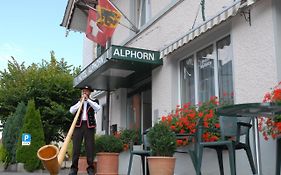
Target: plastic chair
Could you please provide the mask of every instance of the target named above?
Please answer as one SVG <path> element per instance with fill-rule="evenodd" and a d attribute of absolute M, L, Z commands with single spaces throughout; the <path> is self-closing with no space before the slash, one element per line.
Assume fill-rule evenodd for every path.
<path fill-rule="evenodd" d="M 131 150 L 130 152 L 130 156 L 128 170 L 127 175 L 130 175 L 131 171 L 132 164 L 133 160 L 133 157 L 134 155 L 141 156 L 142 165 L 142 169 L 143 175 L 145 175 L 145 173 L 147 171 L 147 175 L 149 175 L 149 170 L 150 169 L 146 168 L 146 171 L 145 171 L 145 167 L 146 167 L 149 167 L 148 166 L 146 162 L 146 166 L 145 166 L 145 163 L 146 157 L 151 156 L 151 151 L 149 150 L 150 145 L 148 141 L 147 134 L 149 130 L 148 128 L 143 134 L 143 150 Z"/>
<path fill-rule="evenodd" d="M 276 138 L 276 168 L 275 173 L 276 175 L 280 175 L 281 158 L 281 136 L 280 136 Z"/>
<path fill-rule="evenodd" d="M 217 153 L 219 163 L 220 175 L 224 175 L 223 165 L 222 152 L 224 150 L 228 150 L 229 154 L 229 159 L 231 175 L 236 175 L 236 171 L 235 150 L 245 149 L 253 174 L 256 174 L 256 169 L 254 163 L 249 140 L 249 131 L 252 125 L 250 123 L 252 118 L 248 117 L 238 117 L 224 116 L 220 116 L 219 120 L 220 124 L 220 128 L 221 138 L 219 141 L 213 142 L 204 142 L 200 139 L 203 137 L 199 137 L 199 145 L 198 160 L 197 169 L 196 167 L 197 172 L 201 170 L 201 165 L 203 153 L 203 148 L 205 147 L 215 149 Z M 199 133 L 203 133 L 204 129 L 201 125 Z M 245 137 L 243 142 L 240 140 L 241 136 Z"/>
<path fill-rule="evenodd" d="M 196 172 L 196 175 L 201 175 L 201 171 L 199 170 L 197 170 L 198 162 L 198 157 L 199 145 L 199 141 L 198 139 L 200 135 L 203 135 L 198 131 L 200 131 L 199 128 L 202 124 L 202 118 L 198 119 L 196 126 L 196 132 L 193 134 L 188 133 L 180 134 L 176 134 L 177 139 L 183 139 L 188 138 L 189 141 L 193 143 L 193 145 L 187 149 L 186 150 L 182 150 L 177 148 L 175 152 L 178 153 L 182 153 L 189 154 Z"/>

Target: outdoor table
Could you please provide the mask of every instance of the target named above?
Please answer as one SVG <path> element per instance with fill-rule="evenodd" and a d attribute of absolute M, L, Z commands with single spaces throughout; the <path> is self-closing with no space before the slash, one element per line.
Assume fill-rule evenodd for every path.
<path fill-rule="evenodd" d="M 274 103 L 246 103 L 242 104 L 237 104 L 220 107 L 216 109 L 217 114 L 221 116 L 238 117 L 252 117 L 253 119 L 253 139 L 255 144 L 254 149 L 254 154 L 255 154 L 254 158 L 257 170 L 257 175 L 262 175 L 261 159 L 260 150 L 260 142 L 258 130 L 258 118 L 259 116 L 268 117 L 273 117 L 277 115 L 281 114 L 281 106 Z"/>

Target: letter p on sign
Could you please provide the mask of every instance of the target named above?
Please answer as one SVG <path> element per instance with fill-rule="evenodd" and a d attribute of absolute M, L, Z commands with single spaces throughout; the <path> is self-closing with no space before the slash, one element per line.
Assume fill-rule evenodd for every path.
<path fill-rule="evenodd" d="M 27 133 L 23 133 L 22 136 L 22 145 L 30 145 L 31 143 L 31 135 Z"/>

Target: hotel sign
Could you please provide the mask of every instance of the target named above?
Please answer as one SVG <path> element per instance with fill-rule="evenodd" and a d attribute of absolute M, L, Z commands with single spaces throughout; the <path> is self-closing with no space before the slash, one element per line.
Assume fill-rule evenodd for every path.
<path fill-rule="evenodd" d="M 153 67 L 158 65 L 162 65 L 162 59 L 160 59 L 160 53 L 159 51 L 155 51 L 136 48 L 134 48 L 119 46 L 112 45 L 111 47 L 93 62 L 90 64 L 83 70 L 80 73 L 74 80 L 74 86 L 78 85 L 86 79 L 93 74 L 99 69 L 106 64 L 115 64 L 115 62 L 107 62 L 110 60 L 118 60 L 122 61 L 135 62 L 149 64 L 153 64 L 154 66 Z"/>
<path fill-rule="evenodd" d="M 160 60 L 160 52 L 136 48 L 132 48 L 119 46 L 112 46 L 111 49 L 112 54 L 112 58 L 115 59 L 124 60 L 141 62 L 145 63 L 156 64 L 162 64 L 162 60 Z"/>

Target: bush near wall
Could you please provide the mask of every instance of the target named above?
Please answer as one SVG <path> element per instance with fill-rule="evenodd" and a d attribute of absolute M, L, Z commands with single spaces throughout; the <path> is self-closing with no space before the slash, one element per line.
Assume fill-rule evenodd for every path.
<path fill-rule="evenodd" d="M 23 163 L 24 163 L 24 167 L 26 170 L 31 172 L 42 167 L 41 162 L 37 156 L 37 153 L 38 149 L 45 145 L 44 138 L 43 126 L 42 125 L 41 116 L 39 110 L 36 110 L 34 100 L 30 100 L 28 101 L 27 110 L 24 119 L 24 123 L 21 131 L 20 134 L 19 140 L 21 140 L 21 137 L 23 133 L 27 133 L 31 134 L 31 144 L 27 146 L 28 145 L 22 145 L 19 141 L 17 145 L 16 157 L 17 161 Z"/>
<path fill-rule="evenodd" d="M 16 163 L 16 149 L 20 131 L 23 125 L 23 119 L 26 112 L 26 107 L 24 103 L 22 102 L 18 104 L 15 112 L 13 115 L 9 116 L 4 127 L 3 132 L 3 145 L 7 151 L 7 157 L 5 163 L 6 168 L 9 164 L 13 164 Z"/>
<path fill-rule="evenodd" d="M 7 155 L 8 154 L 7 151 L 3 145 L 4 144 L 0 144 L 0 165 L 3 164 L 5 164 L 6 163 Z"/>

